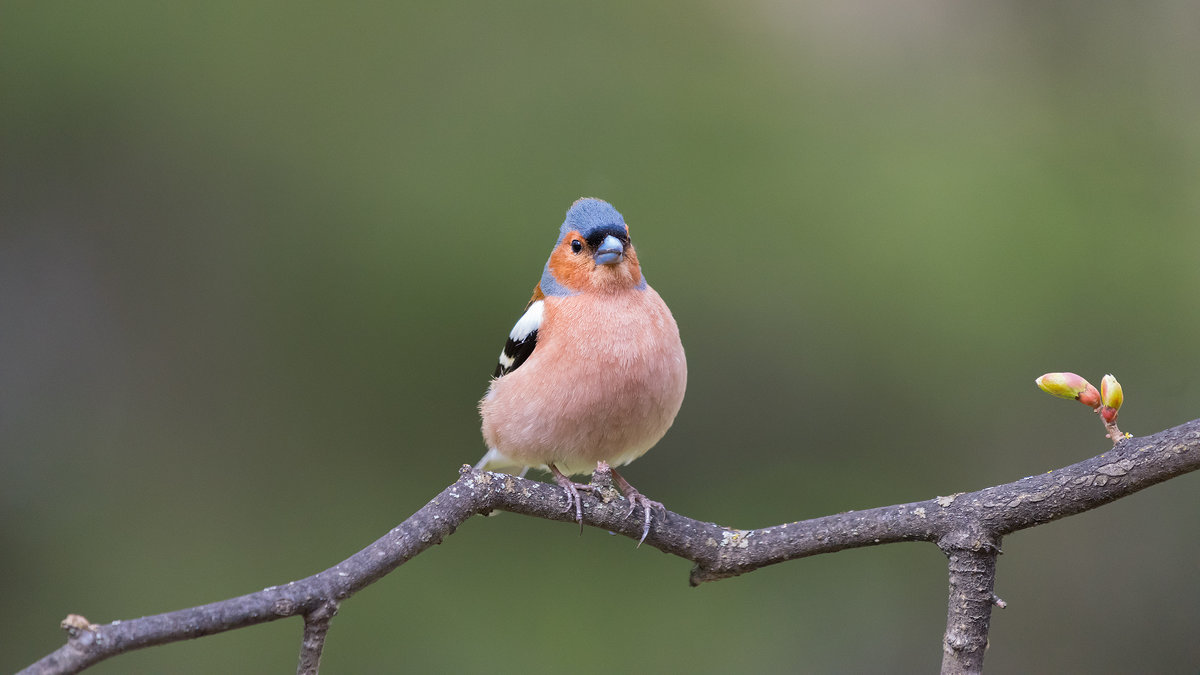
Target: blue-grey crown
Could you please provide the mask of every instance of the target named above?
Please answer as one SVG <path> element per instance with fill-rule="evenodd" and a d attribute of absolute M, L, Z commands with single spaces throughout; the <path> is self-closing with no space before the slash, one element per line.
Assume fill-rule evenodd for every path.
<path fill-rule="evenodd" d="M 622 215 L 610 204 L 603 200 L 595 198 L 583 198 L 576 201 L 568 210 L 555 246 L 560 244 L 568 232 L 577 231 L 587 239 L 593 232 L 601 229 L 613 227 L 625 230 L 625 222 Z"/>

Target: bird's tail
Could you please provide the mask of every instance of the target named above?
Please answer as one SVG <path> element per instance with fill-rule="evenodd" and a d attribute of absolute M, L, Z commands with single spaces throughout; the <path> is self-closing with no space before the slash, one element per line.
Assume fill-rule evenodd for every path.
<path fill-rule="evenodd" d="M 530 467 L 515 462 L 493 448 L 488 451 L 474 467 L 477 470 L 494 471 L 516 475 L 520 477 L 524 477 Z"/>

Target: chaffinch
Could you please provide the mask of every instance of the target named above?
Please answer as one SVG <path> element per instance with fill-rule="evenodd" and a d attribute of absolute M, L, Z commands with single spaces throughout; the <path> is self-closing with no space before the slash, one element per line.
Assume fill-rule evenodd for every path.
<path fill-rule="evenodd" d="M 659 295 L 646 283 L 623 216 L 604 200 L 584 197 L 571 206 L 530 302 L 510 333 L 487 392 L 480 404 L 483 437 L 489 450 L 475 468 L 520 471 L 533 467 L 548 470 L 567 495 L 568 505 L 582 526 L 582 509 L 578 491 L 592 486 L 573 482 L 568 476 L 589 473 L 605 463 L 620 467 L 641 456 L 662 438 L 680 409 L 686 386 L 686 361 L 675 319 Z M 643 496 L 614 469 L 613 479 L 630 504 L 629 514 L 642 505 L 645 523 L 642 540 L 648 535 L 651 508 L 663 509 L 663 505 Z"/>

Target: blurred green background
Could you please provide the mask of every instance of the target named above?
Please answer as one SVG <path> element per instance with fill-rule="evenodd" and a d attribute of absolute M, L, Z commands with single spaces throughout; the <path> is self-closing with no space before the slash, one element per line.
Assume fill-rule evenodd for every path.
<path fill-rule="evenodd" d="M 646 494 L 689 516 L 745 528 L 981 488 L 1079 461 L 1106 448 L 1102 427 L 1084 408 L 1038 393 L 1032 379 L 1049 370 L 1118 374 L 1127 394 L 1121 427 L 1140 436 L 1200 417 L 1200 8 L 1194 3 L 960 3 L 920 0 L 907 3 L 367 3 L 4 3 L 0 9 L 0 672 L 20 668 L 63 643 L 57 623 L 70 611 L 103 623 L 205 603 L 305 576 L 341 561 L 420 507 L 482 454 L 476 407 L 504 338 L 537 280 L 567 206 L 583 194 L 607 198 L 627 217 L 649 280 L 674 309 L 689 356 L 690 390 L 672 432 L 625 473 Z M 944 557 L 930 544 L 886 546 L 797 561 L 693 590 L 687 586 L 688 563 L 594 530 L 508 515 L 469 521 L 454 536 L 342 605 L 323 659 L 327 672 L 931 672 L 940 664 L 946 584 Z M 1194 672 L 1200 661 L 1200 477 L 1191 474 L 1090 513 L 1007 537 L 996 589 L 1010 607 L 995 614 L 987 664 L 991 672 Z M 291 672 L 302 628 L 295 619 L 118 657 L 93 672 Z"/>

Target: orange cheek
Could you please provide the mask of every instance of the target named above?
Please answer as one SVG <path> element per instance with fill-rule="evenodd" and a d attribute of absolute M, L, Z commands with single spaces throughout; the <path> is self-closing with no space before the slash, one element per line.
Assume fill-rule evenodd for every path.
<path fill-rule="evenodd" d="M 634 285 L 640 284 L 642 279 L 640 267 L 635 250 L 631 244 L 627 250 L 626 259 L 626 263 L 631 274 Z"/>
<path fill-rule="evenodd" d="M 569 290 L 580 290 L 585 287 L 587 280 L 588 263 L 587 256 L 581 253 L 577 254 L 570 250 L 569 236 L 560 247 L 555 250 L 550 259 L 549 264 L 550 270 L 558 282 Z"/>

